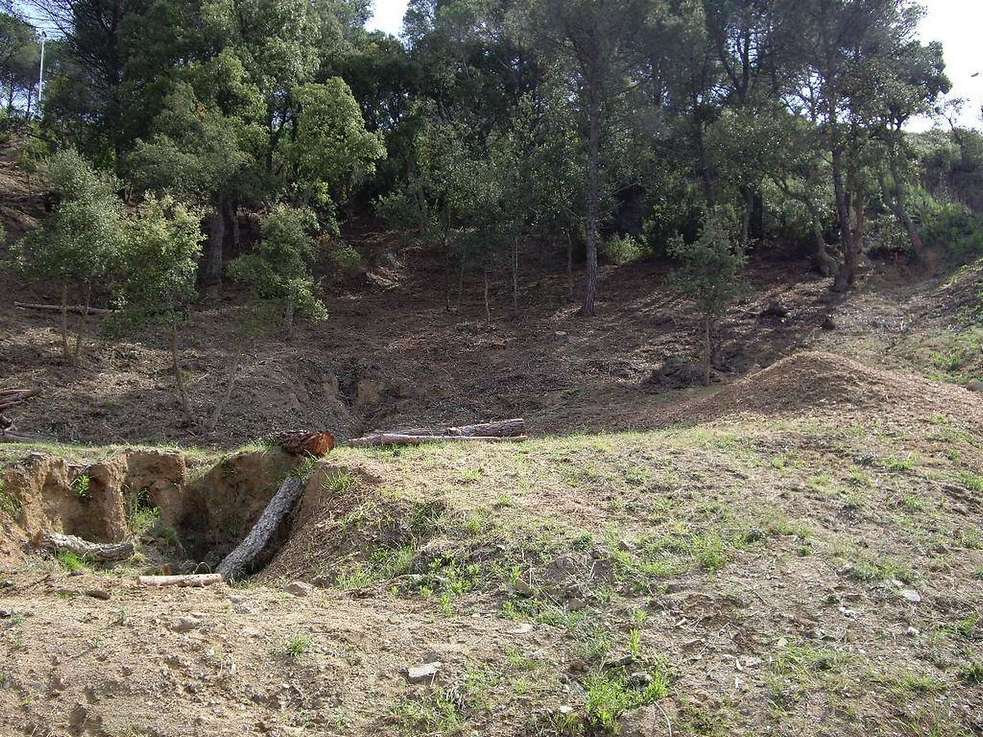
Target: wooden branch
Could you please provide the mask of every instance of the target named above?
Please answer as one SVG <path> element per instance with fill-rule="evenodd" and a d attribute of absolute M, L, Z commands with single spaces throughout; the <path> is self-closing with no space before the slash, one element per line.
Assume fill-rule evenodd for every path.
<path fill-rule="evenodd" d="M 256 524 L 245 539 L 218 566 L 217 571 L 225 580 L 235 580 L 244 576 L 267 549 L 277 529 L 282 521 L 291 511 L 303 493 L 305 486 L 303 480 L 290 476 L 282 485 L 277 493 L 269 503 Z"/>
<path fill-rule="evenodd" d="M 387 446 L 413 446 L 443 443 L 490 443 L 523 442 L 529 439 L 524 435 L 509 437 L 487 436 L 468 436 L 448 435 L 444 436 L 436 435 L 409 435 L 393 433 L 382 433 L 368 436 L 351 441 L 349 445 L 357 448 Z"/>
<path fill-rule="evenodd" d="M 200 588 L 222 583 L 223 579 L 221 575 L 217 574 L 197 574 L 193 575 L 155 576 L 140 576 L 138 580 L 140 585 L 144 586 L 160 588 L 161 587 L 196 587 Z"/>
<path fill-rule="evenodd" d="M 63 311 L 74 314 L 103 316 L 114 314 L 116 310 L 88 307 L 81 305 L 68 305 Z M 14 304 L 16 308 L 24 310 L 45 312 L 52 313 L 62 313 L 63 309 L 61 305 L 28 303 L 16 302 Z"/>
<path fill-rule="evenodd" d="M 393 434 L 413 436 L 442 436 L 465 437 L 517 437 L 526 435 L 525 421 L 521 418 L 457 427 L 448 427 L 435 430 L 425 429 L 417 429 L 393 431 L 380 431 L 372 434 Z"/>
<path fill-rule="evenodd" d="M 92 543 L 75 536 L 50 532 L 43 535 L 41 542 L 42 547 L 53 552 L 70 552 L 79 556 L 99 561 L 119 561 L 131 558 L 134 553 L 134 546 L 132 542 L 109 544 Z"/>

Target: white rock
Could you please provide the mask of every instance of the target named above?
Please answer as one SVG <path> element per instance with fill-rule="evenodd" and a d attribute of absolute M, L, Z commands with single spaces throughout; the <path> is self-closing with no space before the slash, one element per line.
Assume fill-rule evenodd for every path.
<path fill-rule="evenodd" d="M 912 603 L 920 603 L 922 599 L 921 595 L 917 591 L 913 589 L 902 589 L 899 594 L 906 600 Z"/>
<path fill-rule="evenodd" d="M 301 598 L 310 596 L 315 592 L 315 587 L 302 581 L 294 581 L 286 587 L 286 591 L 294 596 Z"/>
<path fill-rule="evenodd" d="M 429 682 L 435 679 L 442 666 L 442 662 L 437 661 L 407 668 L 407 679 L 411 684 Z"/>

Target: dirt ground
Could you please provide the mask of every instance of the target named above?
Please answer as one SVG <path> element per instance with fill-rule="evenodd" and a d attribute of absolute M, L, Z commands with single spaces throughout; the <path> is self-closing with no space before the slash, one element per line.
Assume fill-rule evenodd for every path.
<path fill-rule="evenodd" d="M 0 273 L 0 388 L 38 387 L 44 394 L 10 413 L 20 429 L 50 441 L 0 447 L 0 469 L 12 470 L 33 452 L 66 459 L 57 497 L 77 514 L 98 468 L 125 468 L 119 456 L 138 443 L 177 457 L 182 471 L 163 485 L 121 477 L 117 515 L 138 543 L 135 559 L 115 567 L 39 553 L 30 537 L 46 524 L 65 527 L 46 490 L 27 501 L 0 487 L 0 737 L 429 736 L 522 737 L 791 735 L 957 737 L 983 734 L 983 330 L 980 325 L 981 264 L 944 274 L 914 275 L 873 263 L 856 292 L 838 300 L 797 261 L 759 252 L 751 269 L 756 295 L 730 312 L 714 387 L 686 387 L 695 330 L 688 309 L 665 288 L 665 269 L 648 264 L 604 269 L 599 318 L 583 320 L 569 297 L 567 281 L 535 257 L 524 260 L 521 313 L 512 316 L 505 281 L 493 285 L 493 320 L 486 321 L 475 279 L 465 278 L 463 298 L 446 311 L 440 261 L 426 251 L 370 230 L 355 235 L 367 262 L 364 274 L 329 284 L 327 322 L 303 325 L 289 344 L 258 325 L 243 295 L 230 288 L 201 301 L 182 336 L 195 412 L 209 418 L 237 368 L 228 407 L 214 433 L 185 425 L 172 392 L 166 341 L 151 330 L 109 339 L 93 320 L 80 366 L 63 362 L 51 316 L 13 308 L 13 301 L 48 302 L 55 295 Z M 304 495 L 269 566 L 246 583 L 191 590 L 141 588 L 135 577 L 179 567 L 206 571 L 248 529 L 285 472 L 282 462 L 239 473 L 224 453 L 279 429 L 328 428 L 344 439 L 371 429 L 498 419 L 525 415 L 533 437 L 523 444 L 336 451 L 323 464 L 300 463 L 290 471 L 307 479 Z M 216 530 L 189 523 L 204 514 Z M 154 493 L 184 502 L 169 508 Z"/>

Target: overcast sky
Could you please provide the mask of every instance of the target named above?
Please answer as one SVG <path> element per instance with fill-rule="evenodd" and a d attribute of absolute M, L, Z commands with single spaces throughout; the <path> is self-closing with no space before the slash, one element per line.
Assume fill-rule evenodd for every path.
<path fill-rule="evenodd" d="M 981 127 L 980 109 L 983 104 L 983 44 L 980 37 L 983 32 L 983 0 L 921 0 L 929 12 L 923 26 L 923 41 L 937 40 L 944 43 L 948 73 L 954 85 L 953 95 L 970 99 L 963 116 L 963 123 Z M 398 35 L 408 0 L 376 0 L 375 15 L 369 26 Z M 971 76 L 980 73 L 977 78 Z"/>

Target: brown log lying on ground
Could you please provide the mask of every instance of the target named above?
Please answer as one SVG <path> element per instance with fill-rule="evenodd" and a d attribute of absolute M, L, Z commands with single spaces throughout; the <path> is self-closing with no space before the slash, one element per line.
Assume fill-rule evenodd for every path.
<path fill-rule="evenodd" d="M 487 436 L 431 435 L 409 435 L 393 433 L 381 433 L 352 440 L 349 445 L 357 448 L 387 446 L 412 446 L 441 443 L 490 443 L 523 442 L 529 439 L 524 435 L 509 437 Z"/>
<path fill-rule="evenodd" d="M 223 560 L 216 570 L 225 580 L 235 580 L 246 575 L 255 564 L 257 560 L 267 549 L 278 527 L 285 517 L 290 513 L 302 494 L 305 487 L 303 480 L 295 477 L 289 477 L 269 503 L 256 524 L 242 543 Z"/>
<path fill-rule="evenodd" d="M 196 587 L 200 588 L 218 584 L 223 582 L 222 576 L 218 574 L 196 574 L 192 575 L 152 576 L 140 576 L 138 580 L 141 585 L 151 587 Z"/>
<path fill-rule="evenodd" d="M 269 442 L 279 447 L 287 453 L 296 456 L 312 456 L 318 458 L 322 458 L 329 454 L 336 446 L 336 438 L 331 432 L 286 432 L 270 437 Z"/>
<path fill-rule="evenodd" d="M 14 302 L 16 308 L 24 310 L 57 313 L 67 312 L 72 314 L 76 314 L 96 316 L 102 316 L 114 314 L 114 310 L 100 308 L 88 307 L 81 305 L 69 305 L 64 308 L 61 305 Z"/>
<path fill-rule="evenodd" d="M 41 393 L 41 391 L 36 389 L 12 389 L 8 390 L 0 390 L 0 412 L 2 412 L 16 406 Z"/>
<path fill-rule="evenodd" d="M 50 532 L 44 534 L 41 539 L 41 546 L 52 552 L 70 552 L 82 557 L 104 562 L 125 560 L 131 558 L 134 553 L 134 546 L 132 542 L 104 544 L 90 542 L 74 536 Z"/>
<path fill-rule="evenodd" d="M 518 418 L 509 420 L 456 427 L 448 427 L 436 429 L 416 429 L 392 431 L 376 431 L 371 434 L 394 434 L 412 436 L 441 436 L 464 437 L 520 437 L 526 434 L 525 422 L 523 418 Z"/>

